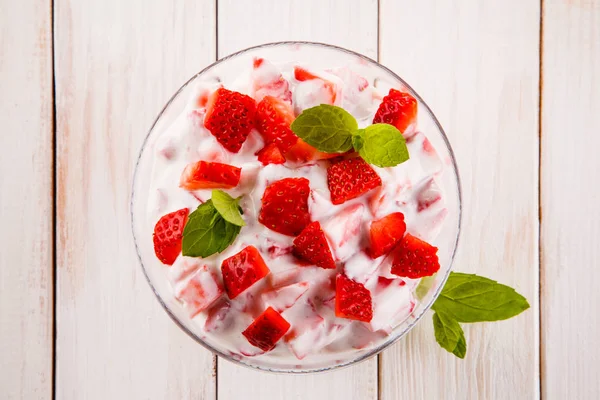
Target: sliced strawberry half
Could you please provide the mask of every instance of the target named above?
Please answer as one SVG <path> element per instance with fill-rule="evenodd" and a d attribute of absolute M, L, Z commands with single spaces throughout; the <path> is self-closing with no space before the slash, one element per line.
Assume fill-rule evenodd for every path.
<path fill-rule="evenodd" d="M 241 169 L 227 164 L 213 162 L 199 161 L 187 165 L 182 174 L 180 180 L 180 187 L 189 190 L 207 189 L 216 188 L 232 188 L 238 185 L 241 174 Z"/>
<path fill-rule="evenodd" d="M 395 89 L 391 89 L 388 95 L 384 97 L 373 119 L 373 123 L 384 123 L 392 125 L 398 128 L 401 132 L 405 131 L 407 127 L 416 121 L 417 113 L 417 102 L 415 98 L 408 93 L 399 91 Z"/>
<path fill-rule="evenodd" d="M 263 137 L 267 144 L 273 143 L 277 145 L 283 153 L 287 152 L 298 140 L 298 138 L 289 127 L 294 119 L 294 113 L 289 103 L 271 96 L 267 96 L 257 105 L 256 128 Z"/>
<path fill-rule="evenodd" d="M 414 279 L 432 275 L 438 271 L 440 267 L 437 255 L 438 249 L 430 244 L 415 237 L 407 233 L 394 252 L 393 264 L 391 270 L 392 273 L 401 277 L 406 277 Z"/>
<path fill-rule="evenodd" d="M 269 274 L 270 271 L 257 249 L 252 246 L 248 246 L 238 253 L 231 257 L 226 259 L 222 262 L 221 269 L 225 288 L 229 298 L 233 299 L 264 277 Z"/>
<path fill-rule="evenodd" d="M 402 238 L 406 230 L 406 225 L 404 219 L 404 215 L 400 212 L 395 212 L 371 223 L 370 232 L 370 250 L 369 252 L 372 258 L 377 258 L 391 251 Z"/>
<path fill-rule="evenodd" d="M 274 164 L 284 164 L 286 160 L 280 150 L 275 143 L 271 143 L 265 147 L 257 153 L 258 159 L 263 165 Z"/>
<path fill-rule="evenodd" d="M 156 224 L 154 229 L 153 240 L 155 253 L 158 259 L 163 263 L 168 265 L 172 265 L 181 252 L 182 246 L 182 234 L 189 215 L 189 210 L 186 208 L 162 216 Z"/>
<path fill-rule="evenodd" d="M 264 192 L 262 199 L 262 206 L 259 215 L 259 222 L 274 231 L 290 236 L 297 236 L 310 222 L 310 215 L 308 209 L 308 197 L 310 193 L 309 181 L 305 178 L 285 178 L 269 185 Z"/>
<path fill-rule="evenodd" d="M 212 133 L 223 147 L 234 153 L 238 152 L 252 129 L 254 128 L 256 111 L 256 104 L 253 98 L 246 95 L 223 88 L 219 88 L 209 97 L 204 122 L 205 127 Z"/>
<path fill-rule="evenodd" d="M 264 351 L 268 351 L 274 348 L 276 344 L 285 334 L 290 328 L 290 324 L 276 311 L 273 308 L 269 307 L 258 317 L 257 317 L 247 329 L 242 332 L 250 344 Z"/>
<path fill-rule="evenodd" d="M 313 264 L 325 269 L 335 269 L 336 265 L 324 233 L 318 221 L 316 221 L 309 224 L 293 241 L 294 247 L 293 251 L 296 256 Z"/>
<path fill-rule="evenodd" d="M 366 322 L 370 322 L 373 316 L 372 300 L 370 291 L 362 284 L 356 282 L 348 278 L 342 274 L 338 274 L 336 280 L 336 289 L 335 312 L 336 316 L 338 317 L 362 321 Z"/>
<path fill-rule="evenodd" d="M 371 190 L 382 185 L 382 181 L 375 171 L 360 157 L 343 160 L 329 167 L 327 171 L 327 179 L 331 197 L 332 204 L 341 204 L 348 200 L 358 197 Z"/>
<path fill-rule="evenodd" d="M 298 139 L 296 143 L 291 147 L 285 155 L 290 161 L 294 161 L 304 163 L 306 162 L 319 160 L 328 159 L 340 156 L 340 153 L 325 153 L 318 150 L 301 139 Z"/>

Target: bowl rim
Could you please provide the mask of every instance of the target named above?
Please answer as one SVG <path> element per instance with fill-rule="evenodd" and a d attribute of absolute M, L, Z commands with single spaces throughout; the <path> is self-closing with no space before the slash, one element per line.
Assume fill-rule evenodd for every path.
<path fill-rule="evenodd" d="M 394 72 L 374 59 L 354 51 L 339 46 L 321 42 L 311 41 L 276 41 L 253 46 L 232 53 L 211 63 L 187 80 L 170 98 L 160 111 L 148 131 L 140 147 L 135 164 L 130 193 L 130 221 L 135 249 L 140 266 L 147 282 L 158 301 L 174 323 L 196 342 L 214 354 L 228 361 L 252 370 L 264 371 L 284 375 L 305 375 L 342 369 L 374 357 L 398 341 L 414 328 L 435 302 L 445 285 L 451 271 L 458 247 L 462 224 L 462 195 L 461 182 L 458 167 L 453 149 L 443 128 L 431 109 L 418 93 L 402 78 Z M 142 259 L 135 230 L 136 222 L 134 210 L 135 189 L 138 176 L 139 164 L 151 134 L 165 112 L 182 91 L 199 76 L 209 71 L 214 67 L 232 58 L 257 49 L 281 46 L 292 46 L 294 45 L 306 45 L 337 50 L 359 58 L 375 65 L 384 70 L 404 85 L 424 106 L 440 133 L 449 153 L 452 168 L 456 181 L 458 214 L 457 231 L 453 249 L 450 258 L 448 268 L 430 301 L 406 328 L 395 336 L 391 333 L 386 341 L 355 358 L 338 364 L 322 367 L 302 370 L 282 369 L 271 368 L 253 364 L 246 363 L 216 349 L 188 329 L 170 309 L 163 300 L 152 283 Z"/>

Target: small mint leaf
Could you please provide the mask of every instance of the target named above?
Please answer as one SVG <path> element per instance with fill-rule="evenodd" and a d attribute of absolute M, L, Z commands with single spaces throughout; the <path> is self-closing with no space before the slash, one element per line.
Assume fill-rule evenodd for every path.
<path fill-rule="evenodd" d="M 364 142 L 363 146 L 358 151 L 362 158 L 368 163 L 381 167 L 392 167 L 401 164 L 409 159 L 409 154 L 405 140 L 400 131 L 392 125 L 386 124 L 375 124 L 366 128 L 361 136 Z"/>
<path fill-rule="evenodd" d="M 360 151 L 364 145 L 364 129 L 359 129 L 352 137 L 352 144 L 353 148 L 357 151 Z"/>
<path fill-rule="evenodd" d="M 212 193 L 211 199 L 214 206 L 221 216 L 228 222 L 235 225 L 240 226 L 244 226 L 245 222 L 240 214 L 239 199 L 234 199 L 228 194 L 220 190 L 213 190 Z"/>
<path fill-rule="evenodd" d="M 356 119 L 349 113 L 342 108 L 335 106 L 323 104 L 305 110 L 292 122 L 291 127 L 292 131 L 299 137 L 312 146 L 323 152 L 330 153 L 342 153 L 352 149 L 352 136 L 358 129 L 358 125 Z"/>
<path fill-rule="evenodd" d="M 436 340 L 440 346 L 449 352 L 462 359 L 464 359 L 466 352 L 466 342 L 462 328 L 457 321 L 444 313 L 440 312 L 436 312 L 433 316 L 434 331 Z"/>
<path fill-rule="evenodd" d="M 219 213 L 213 204 L 212 200 L 209 200 L 202 204 L 193 212 L 189 216 L 183 232 L 182 249 L 182 254 L 185 256 L 206 258 L 216 253 L 219 253 L 226 249 L 235 239 L 242 228 L 226 221 Z"/>
<path fill-rule="evenodd" d="M 433 311 L 445 313 L 457 321 L 466 323 L 503 320 L 513 317 L 528 309 L 530 306 L 526 299 L 512 288 L 487 278 L 471 274 L 458 273 L 452 272 L 441 293 L 432 307 Z"/>

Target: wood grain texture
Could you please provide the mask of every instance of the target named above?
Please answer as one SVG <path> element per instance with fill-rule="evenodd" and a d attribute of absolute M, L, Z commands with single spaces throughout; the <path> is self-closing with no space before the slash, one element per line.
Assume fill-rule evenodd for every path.
<path fill-rule="evenodd" d="M 0 157 L 0 242 L 2 246 L 0 254 L 0 397 L 4 399 L 50 399 L 52 394 L 53 290 L 52 238 L 53 108 L 51 18 L 51 2 L 46 0 L 26 0 L 17 2 L 0 0 L 0 125 L 2 129 L 0 136 L 0 147 L 3 151 Z"/>
<path fill-rule="evenodd" d="M 589 0 L 553 1 L 544 1 L 543 30 L 542 154 L 541 204 L 542 208 L 541 232 L 542 258 L 541 292 L 542 296 L 542 394 L 545 399 L 600 399 L 600 350 L 597 344 L 600 337 L 600 303 L 598 299 L 598 285 L 600 281 L 600 191 L 598 187 L 600 132 L 600 1 Z"/>
<path fill-rule="evenodd" d="M 189 338 L 167 317 L 147 285 L 135 254 L 130 227 L 129 200 L 132 173 L 139 147 L 152 122 L 166 101 L 182 83 L 215 58 L 215 9 L 213 1 L 132 1 L 55 0 L 56 103 L 57 107 L 57 224 L 57 356 L 56 399 L 209 399 L 215 397 L 214 360 L 211 354 Z"/>
<path fill-rule="evenodd" d="M 514 287 L 528 298 L 533 308 L 516 318 L 502 323 L 465 325 L 468 349 L 464 362 L 441 349 L 434 340 L 431 315 L 395 347 L 384 352 L 380 367 L 381 399 L 523 399 L 539 397 L 538 216 L 538 164 L 539 34 L 540 2 L 515 0 L 497 2 L 380 0 L 380 61 L 406 79 L 433 109 L 447 133 L 455 151 L 462 179 L 464 219 L 459 252 L 454 264 L 454 270 L 478 273 Z"/>
<path fill-rule="evenodd" d="M 226 0 L 219 0 L 218 11 L 218 52 L 220 57 L 250 46 L 268 42 L 288 40 L 305 40 L 325 42 L 349 48 L 374 58 L 377 56 L 377 0 L 362 0 L 353 2 L 350 8 L 345 0 L 314 0 L 298 2 L 271 0 L 244 1 Z M 218 400 L 255 399 L 267 400 L 272 399 L 345 399 L 368 400 L 377 398 L 377 359 L 373 358 L 356 366 L 330 373 L 307 376 L 290 376 L 276 375 L 252 371 L 219 359 L 218 378 Z M 232 34 L 232 32 L 246 32 L 246 34 Z"/>

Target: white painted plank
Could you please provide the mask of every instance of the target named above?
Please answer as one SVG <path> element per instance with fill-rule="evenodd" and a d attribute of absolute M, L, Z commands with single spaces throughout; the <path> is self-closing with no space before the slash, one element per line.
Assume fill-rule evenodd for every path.
<path fill-rule="evenodd" d="M 314 0 L 298 2 L 271 0 L 244 1 L 220 0 L 218 6 L 218 52 L 220 57 L 253 45 L 270 42 L 288 40 L 305 40 L 325 42 L 354 50 L 373 58 L 377 58 L 377 0 L 353 1 L 350 8 L 346 0 Z M 306 376 L 285 376 L 252 371 L 219 359 L 218 378 L 218 396 L 219 400 L 248 399 L 348 399 L 365 400 L 377 398 L 377 359 L 373 358 L 356 366 L 330 373 Z"/>
<path fill-rule="evenodd" d="M 186 336 L 167 316 L 148 287 L 135 254 L 130 228 L 129 199 L 132 173 L 138 150 L 146 133 L 163 105 L 180 85 L 215 58 L 215 7 L 212 1 L 132 1 L 55 0 L 55 28 L 58 170 L 57 183 L 58 219 L 57 354 L 56 399 L 156 399 L 211 398 L 215 397 L 214 360 L 212 354 Z"/>
<path fill-rule="evenodd" d="M 33 398 L 38 399 L 50 399 L 52 395 L 52 365 L 53 317 L 52 212 L 53 115 L 52 70 L 51 1 L 28 0 L 20 1 L 0 0 L 0 125 L 2 129 L 0 144 L 2 151 L 0 158 L 0 242 L 2 246 L 0 260 L 0 397 L 7 399 Z"/>
<path fill-rule="evenodd" d="M 600 190 L 598 186 L 600 131 L 600 1 L 590 0 L 545 1 L 543 19 L 542 160 L 542 214 L 542 286 L 542 394 L 545 399 L 600 399 L 600 349 L 597 344 L 600 333 L 600 301 L 598 286 L 600 279 Z"/>
<path fill-rule="evenodd" d="M 539 1 L 442 1 L 380 0 L 380 61 L 407 80 L 432 108 L 447 132 L 456 153 L 462 179 L 464 219 L 459 253 L 454 264 L 455 270 L 478 273 L 511 285 L 528 298 L 533 308 L 517 318 L 504 322 L 466 326 L 468 352 L 465 360 L 461 361 L 440 348 L 435 341 L 430 316 L 395 347 L 383 353 L 380 367 L 381 399 L 386 400 L 403 398 L 436 399 L 486 399 L 531 398 L 539 396 L 538 215 L 538 149 Z"/>

